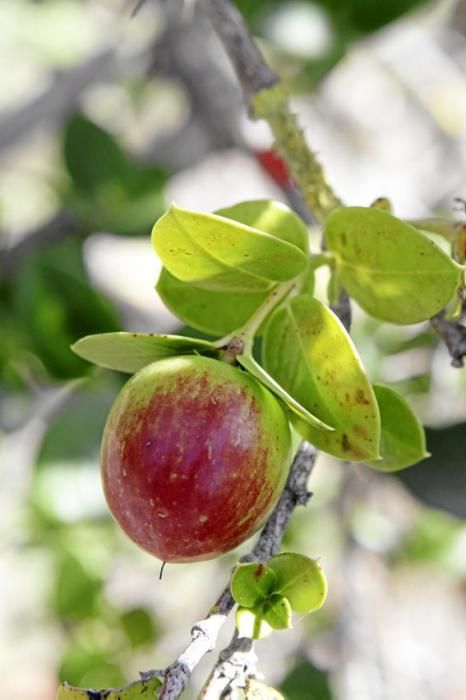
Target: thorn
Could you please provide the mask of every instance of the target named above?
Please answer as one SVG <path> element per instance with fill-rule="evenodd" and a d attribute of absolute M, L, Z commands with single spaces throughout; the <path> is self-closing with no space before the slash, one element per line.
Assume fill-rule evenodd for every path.
<path fill-rule="evenodd" d="M 161 566 L 159 574 L 159 581 L 163 580 L 162 579 L 164 568 L 166 564 L 166 561 L 164 561 Z"/>

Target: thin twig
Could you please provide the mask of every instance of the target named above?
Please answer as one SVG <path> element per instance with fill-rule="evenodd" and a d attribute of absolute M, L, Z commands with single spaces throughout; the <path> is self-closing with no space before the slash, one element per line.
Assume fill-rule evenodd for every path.
<path fill-rule="evenodd" d="M 318 454 L 317 449 L 308 442 L 303 441 L 294 459 L 286 485 L 275 510 L 269 519 L 262 533 L 251 554 L 242 558 L 243 562 L 257 561 L 265 564 L 271 557 L 279 551 L 283 537 L 287 529 L 292 513 L 297 505 L 305 506 L 312 494 L 308 491 L 307 485 Z M 218 660 L 206 682 L 199 697 L 205 700 L 212 700 L 228 689 L 244 686 L 248 678 L 255 675 L 255 658 L 252 641 L 238 636 L 236 630 L 228 646 L 220 652 Z"/>
<path fill-rule="evenodd" d="M 214 649 L 221 628 L 235 604 L 228 584 L 205 618 L 194 625 L 191 631 L 191 641 L 179 658 L 164 671 L 151 671 L 141 674 L 142 678 L 164 675 L 164 684 L 160 694 L 160 700 L 176 700 L 187 686 L 193 670 L 205 654 Z M 255 546 L 250 554 L 243 557 L 241 561 L 252 561 L 265 562 L 278 552 L 292 513 L 297 505 L 305 505 L 311 495 L 307 489 L 307 483 L 317 456 L 317 450 L 307 442 L 303 441 L 293 461 L 285 488 L 276 507 L 266 524 Z M 230 653 L 238 651 L 245 642 L 240 642 L 237 649 L 230 645 Z"/>

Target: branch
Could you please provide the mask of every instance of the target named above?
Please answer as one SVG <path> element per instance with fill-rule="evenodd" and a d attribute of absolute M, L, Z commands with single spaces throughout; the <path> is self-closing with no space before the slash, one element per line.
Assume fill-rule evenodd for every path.
<path fill-rule="evenodd" d="M 80 98 L 82 92 L 92 85 L 103 81 L 110 80 L 129 74 L 134 71 L 134 64 L 138 65 L 144 56 L 145 51 L 139 56 L 128 58 L 120 56 L 116 48 L 109 48 L 92 57 L 81 65 L 66 71 L 57 72 L 49 88 L 45 90 L 38 96 L 27 103 L 0 113 L 0 149 L 9 147 L 16 141 L 44 124 L 48 127 L 67 116 L 74 109 Z"/>
<path fill-rule="evenodd" d="M 0 251 L 0 266 L 7 275 L 11 275 L 21 262 L 23 258 L 35 250 L 45 245 L 63 240 L 72 235 L 80 232 L 80 227 L 78 218 L 70 212 L 66 210 L 61 210 L 48 221 L 29 233 L 25 233 L 18 242 L 11 247 Z"/>
<path fill-rule="evenodd" d="M 191 642 L 177 660 L 164 671 L 156 670 L 141 673 L 141 678 L 146 679 L 156 676 L 164 676 L 164 684 L 160 692 L 160 700 L 176 700 L 187 686 L 193 670 L 205 654 L 214 649 L 221 628 L 235 604 L 228 584 L 205 618 L 194 625 L 191 631 Z M 305 505 L 311 496 L 307 489 L 307 483 L 317 456 L 317 450 L 307 442 L 303 441 L 293 461 L 285 488 L 276 507 L 266 524 L 255 546 L 250 554 L 243 557 L 241 561 L 256 561 L 264 563 L 279 551 L 283 537 L 294 509 L 298 505 Z M 244 640 L 236 638 L 223 653 L 222 662 L 233 663 L 232 655 L 240 651 L 246 651 Z M 217 665 L 214 671 L 216 675 L 223 672 L 223 668 L 217 671 Z"/>
<path fill-rule="evenodd" d="M 460 323 L 455 321 L 450 321 L 445 318 L 445 311 L 442 311 L 431 319 L 431 324 L 434 330 L 445 343 L 452 358 L 452 367 L 461 368 L 464 366 L 464 357 L 466 357 L 466 327 Z"/>
<path fill-rule="evenodd" d="M 211 22 L 232 63 L 243 91 L 244 98 L 252 117 L 266 119 L 274 135 L 276 148 L 287 164 L 290 174 L 303 195 L 305 201 L 316 220 L 321 223 L 331 211 L 342 204 L 326 181 L 323 170 L 314 153 L 309 147 L 294 114 L 290 111 L 287 94 L 277 75 L 264 62 L 250 35 L 242 16 L 229 0 L 202 0 Z"/>
<path fill-rule="evenodd" d="M 243 92 L 248 109 L 254 114 L 254 97 L 263 90 L 271 87 L 279 83 L 279 78 L 271 68 L 264 62 L 258 49 L 251 37 L 248 29 L 239 11 L 227 0 L 203 0 L 203 4 L 206 10 L 210 20 L 232 63 Z"/>

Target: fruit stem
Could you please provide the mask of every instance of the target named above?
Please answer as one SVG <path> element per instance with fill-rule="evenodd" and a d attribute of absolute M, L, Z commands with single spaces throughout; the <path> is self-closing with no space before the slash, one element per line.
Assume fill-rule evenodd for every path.
<path fill-rule="evenodd" d="M 297 284 L 296 280 L 292 280 L 287 282 L 277 285 L 244 325 L 227 336 L 215 342 L 215 346 L 224 350 L 223 360 L 232 364 L 236 361 L 236 356 L 240 354 L 251 354 L 255 334 L 264 321 L 277 304 L 289 295 L 292 290 L 296 288 Z"/>
<path fill-rule="evenodd" d="M 332 253 L 324 252 L 319 254 L 313 255 L 309 258 L 309 262 L 307 271 L 313 271 L 322 266 L 327 265 L 333 267 L 335 263 L 335 257 Z"/>

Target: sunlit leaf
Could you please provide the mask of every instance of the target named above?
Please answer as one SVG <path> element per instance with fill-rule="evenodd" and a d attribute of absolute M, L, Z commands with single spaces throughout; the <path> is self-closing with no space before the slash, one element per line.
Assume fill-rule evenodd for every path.
<path fill-rule="evenodd" d="M 413 227 L 383 211 L 375 208 L 350 207 L 336 210 L 329 215 L 326 224 L 326 239 L 330 250 L 336 255 L 338 275 L 342 284 L 350 295 L 371 315 L 382 320 L 400 324 L 410 324 L 429 319 L 449 303 L 459 282 L 460 267 L 424 235 Z"/>
<path fill-rule="evenodd" d="M 266 370 L 293 398 L 321 420 L 334 428 L 334 432 L 317 430 L 292 413 L 291 418 L 297 430 L 318 448 L 340 458 L 352 461 L 361 461 L 375 459 L 379 456 L 378 447 L 380 431 L 380 417 L 374 393 L 365 373 L 357 352 L 349 336 L 339 320 L 331 310 L 315 299 L 299 295 L 291 299 L 272 314 L 265 330 L 263 342 L 263 363 Z"/>
<path fill-rule="evenodd" d="M 373 387 L 379 407 L 381 419 L 381 428 L 380 451 L 382 459 L 368 462 L 369 466 L 380 471 L 396 471 L 415 464 L 429 456 L 426 447 L 424 430 L 419 420 L 403 397 L 392 389 L 386 386 L 375 384 Z"/>
<path fill-rule="evenodd" d="M 195 287 L 191 284 L 177 279 L 167 269 L 163 268 L 157 284 L 157 291 L 167 308 L 188 325 L 207 333 L 220 336 L 225 335 L 241 327 L 248 320 L 267 297 L 267 292 L 242 293 L 225 291 L 220 294 L 216 291 Z M 308 248 L 308 234 L 304 223 L 289 209 L 284 204 L 267 200 L 260 200 L 241 203 L 231 207 L 219 210 L 215 214 L 255 228 L 292 244 L 307 252 Z M 304 273 L 306 291 L 312 293 L 314 276 L 312 272 Z M 259 328 L 258 335 L 262 334 Z"/>
<path fill-rule="evenodd" d="M 285 553 L 273 557 L 269 562 L 269 566 L 276 575 L 277 581 L 274 590 L 288 600 L 293 610 L 306 613 L 318 610 L 325 601 L 327 593 L 327 585 L 326 578 L 318 562 L 303 555 L 292 553 Z M 266 617 L 267 621 L 271 624 L 270 619 Z"/>
<path fill-rule="evenodd" d="M 231 592 L 235 601 L 241 606 L 249 608 L 255 607 L 259 603 L 273 591 L 276 581 L 276 577 L 273 571 L 263 564 L 257 563 L 248 563 L 237 566 L 233 574 L 231 582 Z"/>
<path fill-rule="evenodd" d="M 273 283 L 292 279 L 306 268 L 306 255 L 295 246 L 232 220 L 215 215 L 183 210 L 172 205 L 166 214 L 155 224 L 152 235 L 153 246 L 166 268 L 178 279 L 209 289 L 221 291 L 254 292 L 270 289 Z"/>
<path fill-rule="evenodd" d="M 319 430 L 332 431 L 332 427 L 324 423 L 320 419 L 313 415 L 289 394 L 257 363 L 253 357 L 244 355 L 240 355 L 236 358 L 239 363 L 242 366 L 286 404 L 290 410 L 309 425 Z"/>
<path fill-rule="evenodd" d="M 56 700 L 91 700 L 124 700 L 144 700 L 147 698 L 155 697 L 155 691 L 162 685 L 162 681 L 155 677 L 148 680 L 140 680 L 129 684 L 121 688 L 109 689 L 100 691 L 77 688 L 71 686 L 67 683 L 63 683 L 58 690 Z"/>
<path fill-rule="evenodd" d="M 217 353 L 216 347 L 207 341 L 182 336 L 119 332 L 93 335 L 82 338 L 71 346 L 73 351 L 81 357 L 100 366 L 127 373 L 133 373 L 158 360 L 173 356 L 197 353 L 213 355 Z"/>
<path fill-rule="evenodd" d="M 308 255 L 309 245 L 309 236 L 305 223 L 292 210 L 283 203 L 271 200 L 252 200 L 239 203 L 233 206 L 216 210 L 216 215 L 228 218 L 286 241 L 299 248 Z"/>

